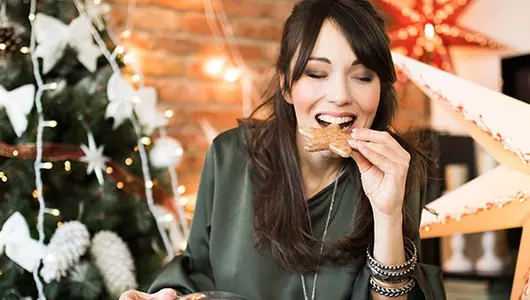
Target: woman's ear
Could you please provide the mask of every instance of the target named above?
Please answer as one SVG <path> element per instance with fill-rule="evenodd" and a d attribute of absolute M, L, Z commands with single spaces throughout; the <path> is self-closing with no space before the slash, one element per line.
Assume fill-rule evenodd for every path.
<path fill-rule="evenodd" d="M 285 88 L 285 79 L 284 75 L 280 74 L 279 76 L 279 80 L 280 88 L 282 95 L 286 102 L 292 105 L 293 104 L 292 101 L 291 97 L 290 92 L 286 91 Z"/>

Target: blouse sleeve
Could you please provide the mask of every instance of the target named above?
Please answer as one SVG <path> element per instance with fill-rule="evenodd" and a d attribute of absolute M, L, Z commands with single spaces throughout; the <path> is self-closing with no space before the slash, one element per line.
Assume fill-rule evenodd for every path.
<path fill-rule="evenodd" d="M 211 146 L 207 154 L 200 180 L 193 220 L 187 245 L 185 252 L 181 255 L 176 257 L 165 267 L 152 284 L 149 289 L 149 293 L 153 293 L 163 288 L 174 288 L 178 293 L 187 294 L 207 290 L 213 290 L 215 284 L 213 279 L 209 255 L 209 241 L 211 225 L 212 204 L 214 196 L 215 172 L 215 153 L 214 146 Z"/>
<path fill-rule="evenodd" d="M 441 269 L 437 266 L 425 264 L 421 263 L 421 257 L 418 257 L 419 262 L 413 274 L 417 284 L 413 290 L 408 295 L 408 300 L 446 300 L 446 295 L 443 283 Z M 353 283 L 352 300 L 367 299 L 371 299 L 369 283 L 370 273 L 364 261 Z M 406 208 L 408 212 L 419 229 L 421 214 L 425 203 L 426 195 L 426 189 L 420 190 L 419 188 L 412 191 L 406 200 Z M 414 242 L 418 250 L 418 256 L 421 253 L 419 234 Z"/>

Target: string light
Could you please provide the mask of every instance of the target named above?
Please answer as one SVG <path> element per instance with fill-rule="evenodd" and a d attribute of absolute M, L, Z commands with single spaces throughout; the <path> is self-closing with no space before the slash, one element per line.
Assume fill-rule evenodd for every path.
<path fill-rule="evenodd" d="M 233 82 L 237 80 L 240 76 L 240 70 L 236 68 L 229 68 L 225 70 L 224 75 L 224 80 L 228 82 Z"/>
<path fill-rule="evenodd" d="M 181 197 L 180 201 L 180 205 L 184 206 L 188 204 L 188 198 L 186 197 Z"/>
<path fill-rule="evenodd" d="M 148 189 L 151 189 L 153 186 L 153 181 L 147 181 L 146 184 L 145 184 Z"/>
<path fill-rule="evenodd" d="M 215 76 L 221 73 L 224 67 L 225 62 L 223 58 L 216 58 L 209 60 L 205 65 L 205 70 L 207 74 Z"/>
<path fill-rule="evenodd" d="M 129 157 L 125 159 L 125 164 L 129 166 L 133 163 L 133 159 Z"/>
<path fill-rule="evenodd" d="M 46 121 L 42 124 L 46 127 L 54 128 L 58 125 L 57 121 L 53 120 L 49 121 Z"/>
<path fill-rule="evenodd" d="M 168 119 L 172 118 L 174 116 L 174 112 L 171 110 L 167 110 L 164 112 L 164 116 Z"/>
<path fill-rule="evenodd" d="M 141 143 L 147 146 L 151 145 L 152 141 L 150 137 L 142 137 L 141 139 Z"/>
<path fill-rule="evenodd" d="M 2 50 L 2 51 L 6 49 L 6 45 L 4 43 L 0 43 L 0 50 Z"/>
<path fill-rule="evenodd" d="M 186 189 L 184 185 L 180 185 L 178 188 L 178 193 L 180 194 L 184 194 L 186 190 Z"/>
<path fill-rule="evenodd" d="M 20 50 L 21 53 L 25 54 L 29 53 L 30 49 L 28 47 L 24 46 L 25 47 L 21 47 Z"/>
<path fill-rule="evenodd" d="M 37 189 L 34 189 L 32 193 L 32 197 L 36 199 L 38 198 L 38 193 Z"/>
<path fill-rule="evenodd" d="M 175 155 L 178 156 L 182 156 L 184 152 L 182 148 L 177 148 L 175 151 Z"/>
<path fill-rule="evenodd" d="M 69 172 L 70 170 L 71 172 L 71 162 L 69 161 L 65 161 L 64 163 L 64 167 L 65 171 Z"/>
<path fill-rule="evenodd" d="M 44 212 L 57 217 L 58 216 L 60 216 L 60 210 L 56 209 L 45 208 L 44 211 Z"/>
<path fill-rule="evenodd" d="M 4 183 L 8 181 L 8 177 L 7 176 L 2 176 L 0 179 L 3 181 L 1 182 L 5 182 Z"/>
<path fill-rule="evenodd" d="M 126 30 L 122 32 L 121 36 L 124 38 L 129 38 L 131 36 L 131 32 L 130 30 Z"/>
<path fill-rule="evenodd" d="M 63 222 L 59 221 L 57 223 L 57 227 L 59 228 L 63 226 Z"/>
<path fill-rule="evenodd" d="M 119 181 L 116 185 L 118 189 L 122 189 L 124 185 L 123 182 Z"/>
<path fill-rule="evenodd" d="M 119 45 L 115 48 L 114 52 L 115 51 L 118 54 L 124 54 L 125 50 L 123 46 Z"/>
<path fill-rule="evenodd" d="M 18 150 L 13 150 L 13 152 L 12 153 L 14 157 L 17 157 L 19 154 Z"/>
<path fill-rule="evenodd" d="M 53 168 L 53 163 L 51 162 L 44 162 L 46 163 L 42 163 L 41 166 L 42 169 L 48 169 L 48 170 Z"/>
<path fill-rule="evenodd" d="M 111 174 L 113 173 L 113 168 L 109 166 L 109 167 L 106 168 L 106 173 L 110 175 Z"/>
<path fill-rule="evenodd" d="M 134 74 L 131 79 L 132 79 L 133 82 L 137 83 L 141 80 L 141 76 L 138 74 Z"/>

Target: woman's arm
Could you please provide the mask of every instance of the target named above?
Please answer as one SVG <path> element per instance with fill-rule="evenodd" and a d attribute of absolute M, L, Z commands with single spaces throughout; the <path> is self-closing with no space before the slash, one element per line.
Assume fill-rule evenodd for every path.
<path fill-rule="evenodd" d="M 403 217 L 401 213 L 396 215 L 388 216 L 381 216 L 374 212 L 374 235 L 373 258 L 384 265 L 399 265 L 405 263 L 406 260 L 404 247 L 403 230 Z M 398 299 L 400 300 L 407 299 L 407 295 L 404 296 L 391 298 L 382 296 L 371 290 L 372 299 Z M 385 287 L 397 287 L 404 284 L 384 284 Z"/>
<path fill-rule="evenodd" d="M 216 156 L 215 149 L 216 145 L 215 141 L 208 151 L 201 176 L 190 234 L 188 240 L 187 247 L 184 254 L 176 257 L 166 266 L 162 272 L 155 280 L 149 289 L 149 293 L 153 293 L 163 288 L 172 288 L 181 293 L 186 294 L 203 290 L 210 290 L 214 289 L 214 284 L 210 261 L 209 245 L 210 223 L 212 211 L 215 187 L 215 182 Z"/>

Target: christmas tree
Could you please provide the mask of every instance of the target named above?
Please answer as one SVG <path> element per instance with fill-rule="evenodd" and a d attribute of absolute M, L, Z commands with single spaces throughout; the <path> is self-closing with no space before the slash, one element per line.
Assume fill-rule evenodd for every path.
<path fill-rule="evenodd" d="M 186 237 L 187 224 L 179 212 L 175 168 L 183 153 L 181 145 L 164 134 L 165 118 L 156 108 L 156 90 L 143 85 L 140 73 L 128 71 L 126 51 L 105 24 L 105 6 L 96 1 L 33 0 L 29 1 L 1 0 L 0 13 L 0 299 L 113 299 L 127 289 L 145 290 L 164 264 L 177 253 Z"/>

